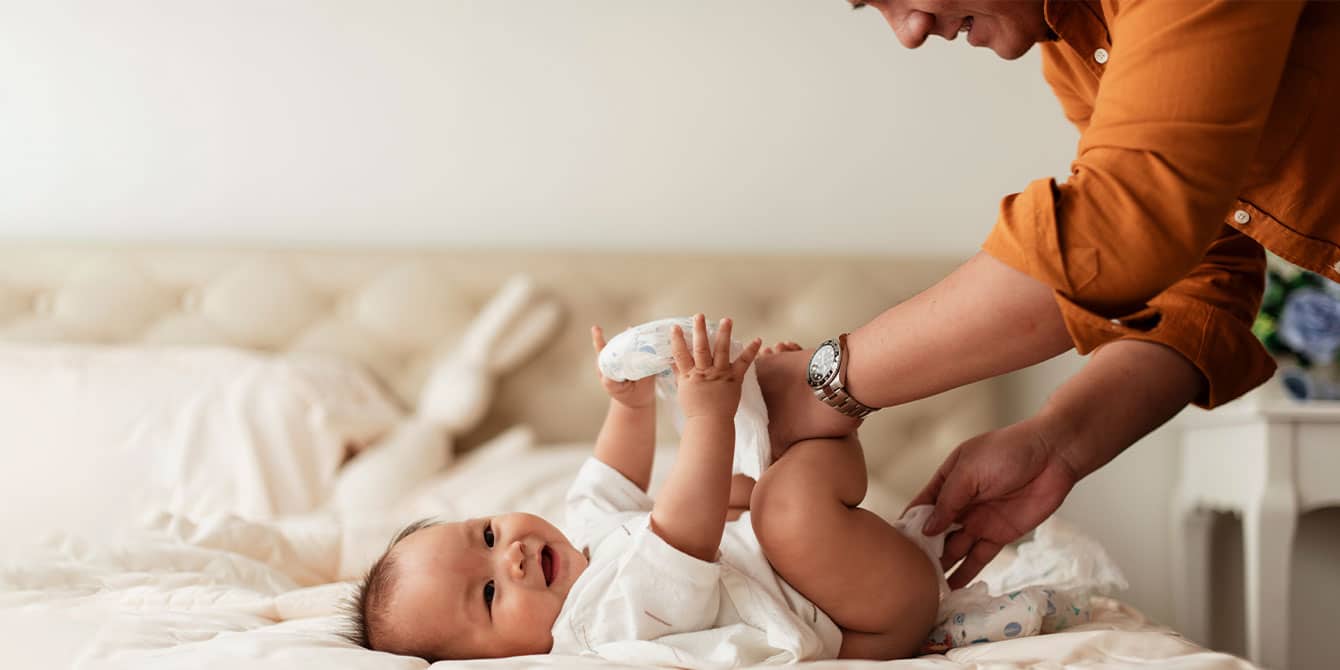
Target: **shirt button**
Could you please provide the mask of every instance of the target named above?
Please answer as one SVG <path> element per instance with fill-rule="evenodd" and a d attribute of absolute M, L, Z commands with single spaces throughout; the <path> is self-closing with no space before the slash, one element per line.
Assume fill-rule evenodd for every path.
<path fill-rule="evenodd" d="M 1109 59 L 1109 54 L 1107 50 L 1103 48 L 1098 48 L 1094 53 L 1094 60 L 1099 64 L 1105 64 Z"/>
<path fill-rule="evenodd" d="M 1246 224 L 1250 222 L 1252 216 L 1245 210 L 1239 209 L 1234 212 L 1233 217 L 1238 224 Z"/>

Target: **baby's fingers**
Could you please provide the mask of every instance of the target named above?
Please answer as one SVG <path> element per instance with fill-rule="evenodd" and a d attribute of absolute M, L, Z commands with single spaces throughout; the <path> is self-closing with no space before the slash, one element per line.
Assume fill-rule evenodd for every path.
<path fill-rule="evenodd" d="M 674 374 L 678 376 L 692 370 L 694 366 L 693 358 L 689 352 L 688 346 L 685 340 L 683 331 L 677 324 L 671 327 L 671 351 L 675 370 Z"/>
<path fill-rule="evenodd" d="M 723 371 L 731 365 L 730 356 L 732 321 L 728 318 L 723 318 L 719 323 L 718 331 L 714 345 L 713 360 L 714 366 Z"/>
<path fill-rule="evenodd" d="M 712 354 L 707 334 L 704 315 L 700 313 L 693 318 L 693 358 L 696 365 L 699 369 L 707 369 L 712 367 Z"/>
<path fill-rule="evenodd" d="M 739 358 L 733 363 L 733 367 L 736 374 L 742 376 L 748 369 L 757 356 L 762 345 L 762 338 L 756 338 L 745 346 Z"/>
<path fill-rule="evenodd" d="M 593 325 L 591 329 L 592 341 L 596 355 L 600 353 L 606 345 L 606 341 L 604 337 L 601 327 L 597 325 Z"/>

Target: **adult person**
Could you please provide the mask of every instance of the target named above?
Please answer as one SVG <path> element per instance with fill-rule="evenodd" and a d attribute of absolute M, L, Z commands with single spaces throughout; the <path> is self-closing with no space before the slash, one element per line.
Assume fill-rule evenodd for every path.
<path fill-rule="evenodd" d="M 1092 360 L 1053 393 L 1035 416 L 960 444 L 913 502 L 937 506 L 924 532 L 935 533 L 958 521 L 965 526 L 947 540 L 945 569 L 963 559 L 950 584 L 963 587 L 1006 544 L 1029 532 L 1054 512 L 1076 483 L 1191 403 L 1212 409 L 1269 379 L 1274 363 L 1249 331 L 1264 289 L 1264 248 L 1334 281 L 1340 276 L 1340 2 L 1212 0 L 851 0 L 882 15 L 904 46 L 915 49 L 933 34 L 952 41 L 958 34 L 1008 60 L 1020 57 L 1036 44 L 1042 49 L 1043 75 L 1082 137 L 1067 181 L 1041 179 L 1003 200 L 997 222 L 978 254 L 929 290 L 884 312 L 837 344 L 770 357 L 758 370 L 772 412 L 774 444 L 849 431 L 865 410 L 895 405 L 1043 361 L 1074 347 Z M 819 378 L 812 381 L 829 402 L 819 402 L 807 380 L 807 370 Z"/>

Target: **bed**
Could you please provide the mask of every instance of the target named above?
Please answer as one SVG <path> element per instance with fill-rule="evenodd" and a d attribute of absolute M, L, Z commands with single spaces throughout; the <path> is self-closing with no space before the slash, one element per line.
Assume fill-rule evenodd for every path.
<path fill-rule="evenodd" d="M 64 370 L 69 387 L 12 382 L 1 399 L 16 442 L 4 450 L 9 464 L 42 460 L 23 451 L 40 442 L 46 465 L 5 483 L 10 511 L 0 576 L 0 667 L 157 668 L 422 668 L 423 661 L 361 650 L 340 639 L 339 601 L 397 526 L 417 514 L 469 515 L 501 510 L 550 511 L 594 439 L 606 402 L 594 376 L 587 325 L 599 322 L 610 331 L 649 319 L 697 311 L 735 317 L 738 333 L 810 343 L 851 328 L 937 280 L 954 267 L 953 259 L 840 256 L 762 256 L 494 250 L 238 249 L 10 244 L 0 251 L 0 362 L 39 382 L 46 369 Z M 507 364 L 489 367 L 480 411 L 437 435 L 452 445 L 441 472 L 416 480 L 396 506 L 332 511 L 325 498 L 359 459 L 392 450 L 384 441 L 405 438 L 425 387 L 465 347 L 500 288 L 525 276 L 529 299 L 549 310 L 544 336 L 532 347 L 494 354 Z M 1246 661 L 1200 648 L 1115 598 L 1101 598 L 1090 623 L 1059 634 L 968 647 L 897 663 L 896 667 L 1077 667 L 1248 668 Z M 894 516 L 954 445 L 999 423 L 1002 387 L 987 381 L 880 413 L 861 429 L 873 482 L 867 507 Z M 226 406 L 228 415 L 271 415 L 292 404 L 305 422 L 257 434 L 199 421 L 154 433 L 143 418 L 187 396 Z M 217 394 L 170 386 L 184 360 L 218 375 Z M 590 658 L 531 657 L 469 664 L 494 667 L 610 665 Z M 111 455 L 98 439 L 132 409 L 137 420 Z M 657 479 L 673 454 L 674 432 L 661 420 Z M 153 500 L 152 479 L 160 475 L 179 488 L 171 499 Z M 163 399 L 144 390 L 165 358 Z M 82 528 L 59 533 L 60 514 L 81 515 Z M 207 488 L 225 479 L 228 487 L 181 493 L 185 480 Z M 314 443 L 297 447 L 293 436 L 304 430 Z M 199 452 L 222 434 L 220 453 Z M 857 663 L 829 661 L 814 666 L 855 667 Z M 133 493 L 147 506 L 129 513 Z M 68 400 L 54 409 L 47 391 Z M 88 505 L 102 490 L 110 502 Z M 97 384 L 125 384 L 119 394 Z M 292 382 L 294 394 L 275 395 Z"/>

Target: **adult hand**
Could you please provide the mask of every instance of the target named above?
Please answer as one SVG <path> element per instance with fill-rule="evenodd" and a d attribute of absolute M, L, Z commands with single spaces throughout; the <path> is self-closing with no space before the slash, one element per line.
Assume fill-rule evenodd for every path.
<path fill-rule="evenodd" d="M 973 438 L 960 445 L 942 464 L 931 480 L 909 505 L 934 504 L 935 509 L 922 531 L 928 535 L 938 534 L 957 521 L 964 527 L 947 535 L 941 565 L 946 571 L 959 561 L 964 561 L 948 580 L 951 588 L 960 588 L 968 584 L 1004 545 L 1016 540 L 1036 527 L 1056 510 L 1080 477 L 1077 471 L 1047 439 L 1045 425 L 1035 417 Z"/>
<path fill-rule="evenodd" d="M 815 350 L 779 345 L 776 352 L 759 358 L 756 364 L 757 376 L 768 411 L 770 440 L 775 458 L 796 441 L 807 439 L 845 436 L 855 431 L 862 422 L 840 413 L 816 398 L 807 381 L 808 363 Z"/>

